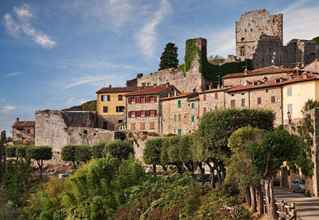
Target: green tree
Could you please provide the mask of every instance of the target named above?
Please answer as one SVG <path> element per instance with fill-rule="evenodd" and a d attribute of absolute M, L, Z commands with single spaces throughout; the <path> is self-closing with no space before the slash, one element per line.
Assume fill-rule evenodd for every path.
<path fill-rule="evenodd" d="M 240 191 L 244 194 L 247 202 L 251 205 L 251 209 L 256 212 L 256 208 L 261 215 L 263 211 L 262 200 L 261 180 L 261 176 L 256 173 L 256 168 L 252 162 L 252 158 L 253 156 L 250 151 L 250 146 L 254 144 L 261 144 L 265 131 L 257 128 L 249 127 L 250 126 L 241 128 L 232 133 L 228 141 L 228 145 L 232 152 L 231 157 L 227 161 L 227 170 L 226 183 L 231 185 L 235 183 L 239 187 Z"/>
<path fill-rule="evenodd" d="M 285 162 L 291 169 L 301 168 L 303 174 L 307 176 L 311 176 L 313 172 L 313 164 L 311 160 L 307 157 L 307 149 L 304 141 L 301 137 L 294 135 L 289 134 L 289 132 L 281 128 L 277 128 L 272 131 L 267 132 L 262 140 L 261 144 L 254 144 L 250 146 L 251 155 L 253 155 L 252 161 L 258 175 L 262 177 L 264 184 L 264 188 L 266 201 L 267 211 L 270 219 L 273 219 L 275 215 L 274 210 L 273 183 L 273 179 L 276 174 L 281 168 Z"/>
<path fill-rule="evenodd" d="M 38 166 L 40 173 L 40 178 L 42 178 L 44 161 L 53 159 L 52 158 L 52 148 L 47 146 L 32 146 L 27 148 L 26 155 L 31 159 L 35 160 Z"/>
<path fill-rule="evenodd" d="M 91 147 L 88 145 L 68 145 L 64 147 L 63 147 L 61 155 L 63 161 L 68 161 L 72 162 L 74 168 L 78 167 L 82 162 L 86 162 L 91 159 Z"/>
<path fill-rule="evenodd" d="M 269 130 L 273 128 L 274 115 L 271 111 L 263 110 L 255 110 L 245 109 L 241 110 L 235 109 L 228 109 L 226 110 L 218 110 L 205 114 L 201 119 L 196 136 L 193 152 L 194 152 L 194 157 L 197 161 L 201 161 L 207 164 L 210 168 L 212 173 L 217 173 L 218 182 L 221 183 L 225 175 L 224 160 L 232 155 L 228 145 L 228 139 L 234 131 L 242 127 L 249 126 Z"/>
<path fill-rule="evenodd" d="M 93 145 L 92 148 L 92 158 L 96 159 L 105 157 L 106 149 L 106 147 L 107 143 L 101 143 L 99 144 Z"/>
<path fill-rule="evenodd" d="M 106 153 L 113 157 L 120 159 L 124 159 L 125 160 L 134 155 L 134 150 L 132 144 L 126 141 L 124 141 L 116 140 L 106 145 Z"/>
<path fill-rule="evenodd" d="M 146 142 L 143 154 L 143 159 L 146 164 L 151 164 L 153 167 L 153 171 L 155 175 L 156 173 L 156 167 L 157 165 L 161 165 L 161 159 L 160 157 L 162 148 L 163 140 L 162 138 L 157 138 L 155 139 L 151 139 Z"/>
<path fill-rule="evenodd" d="M 312 39 L 312 40 L 318 44 L 319 44 L 319 36 Z"/>
<path fill-rule="evenodd" d="M 178 66 L 178 55 L 177 51 L 178 49 L 175 45 L 175 44 L 170 42 L 169 44 L 168 42 L 164 50 L 164 51 L 161 56 L 160 60 L 160 65 L 159 70 L 161 70 L 169 68 L 177 68 Z"/>

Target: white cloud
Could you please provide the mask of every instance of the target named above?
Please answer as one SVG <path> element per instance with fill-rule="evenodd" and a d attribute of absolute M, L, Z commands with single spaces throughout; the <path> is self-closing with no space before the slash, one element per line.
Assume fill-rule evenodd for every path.
<path fill-rule="evenodd" d="M 3 18 L 3 22 L 7 32 L 13 36 L 17 37 L 21 35 L 23 35 L 29 37 L 36 43 L 44 48 L 53 48 L 56 46 L 56 42 L 50 38 L 47 34 L 43 33 L 42 32 L 35 29 L 32 24 L 32 18 L 33 16 L 30 8 L 27 4 L 23 4 L 19 7 L 14 7 L 13 11 L 10 15 L 10 13 L 6 13 Z"/>
<path fill-rule="evenodd" d="M 137 43 L 142 52 L 145 56 L 150 57 L 153 55 L 154 49 L 156 47 L 158 34 L 157 31 L 157 27 L 170 12 L 171 10 L 171 6 L 168 0 L 161 0 L 159 9 L 154 13 L 154 14 L 139 32 L 136 37 L 137 39 Z"/>
<path fill-rule="evenodd" d="M 106 10 L 107 14 L 109 14 L 112 20 L 112 23 L 116 26 L 121 26 L 129 21 L 131 17 L 133 14 L 135 7 L 134 9 L 134 4 L 132 0 L 109 0 L 107 1 Z"/>
<path fill-rule="evenodd" d="M 64 88 L 66 89 L 70 89 L 76 87 L 84 85 L 102 85 L 106 83 L 102 82 L 107 80 L 110 81 L 110 76 L 102 75 L 97 75 L 95 76 L 89 75 L 85 76 L 82 76 L 78 78 L 72 80 L 68 83 L 66 84 Z"/>
<path fill-rule="evenodd" d="M 218 55 L 225 56 L 229 54 L 234 54 L 235 52 L 235 31 L 233 27 L 229 27 L 215 32 L 210 33 L 208 39 L 208 47 L 207 51 L 208 55 Z"/>
<path fill-rule="evenodd" d="M 8 114 L 14 111 L 15 109 L 16 111 L 16 107 L 11 105 L 3 105 L 5 106 L 0 106 L 0 113 L 7 114 Z"/>
<path fill-rule="evenodd" d="M 289 42 L 292 39 L 311 39 L 314 37 L 319 35 L 319 32 L 317 28 L 319 19 L 319 3 L 311 4 L 308 0 L 304 0 L 296 3 L 283 10 L 284 16 L 284 39 L 285 43 Z"/>

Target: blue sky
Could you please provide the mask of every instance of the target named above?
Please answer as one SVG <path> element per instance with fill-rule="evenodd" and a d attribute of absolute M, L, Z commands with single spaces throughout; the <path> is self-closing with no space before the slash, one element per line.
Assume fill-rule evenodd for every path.
<path fill-rule="evenodd" d="M 79 104 L 85 101 L 94 99 L 96 90 L 104 85 L 124 85 L 126 79 L 133 78 L 138 72 L 148 73 L 158 69 L 159 57 L 165 44 L 170 41 L 175 42 L 179 49 L 180 62 L 183 57 L 185 40 L 192 37 L 205 37 L 208 41 L 208 55 L 218 54 L 223 55 L 234 53 L 234 23 L 244 11 L 255 9 L 266 8 L 272 13 L 281 12 L 285 15 L 284 36 L 286 42 L 293 38 L 302 38 L 309 39 L 318 35 L 319 5 L 319 0 L 222 0 L 89 0 L 68 0 L 62 1 L 40 0 L 1 0 L 0 6 L 0 128 L 10 131 L 10 127 L 16 116 L 25 119 L 34 119 L 34 111 L 47 108 L 58 109 Z"/>

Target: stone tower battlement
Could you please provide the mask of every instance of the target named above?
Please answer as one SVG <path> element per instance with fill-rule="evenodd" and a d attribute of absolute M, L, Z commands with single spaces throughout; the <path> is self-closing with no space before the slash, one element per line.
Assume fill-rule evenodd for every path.
<path fill-rule="evenodd" d="M 241 15 L 239 21 L 236 21 L 235 27 L 236 35 L 236 55 L 242 59 L 242 60 L 247 59 L 252 59 L 258 44 L 258 42 L 263 35 L 274 37 L 277 38 L 283 45 L 283 14 L 277 14 L 271 15 L 266 9 L 257 10 L 249 11 Z"/>

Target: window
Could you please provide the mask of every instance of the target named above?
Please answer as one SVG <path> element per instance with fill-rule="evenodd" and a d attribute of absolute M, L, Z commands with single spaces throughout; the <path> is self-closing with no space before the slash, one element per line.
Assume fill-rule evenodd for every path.
<path fill-rule="evenodd" d="M 174 115 L 174 119 L 175 123 L 177 121 L 177 117 L 175 113 Z"/>
<path fill-rule="evenodd" d="M 133 97 L 129 97 L 128 99 L 128 103 L 131 104 L 133 104 L 131 103 L 135 100 L 134 99 Z"/>
<path fill-rule="evenodd" d="M 125 107 L 123 106 L 116 106 L 116 112 L 124 112 Z"/>
<path fill-rule="evenodd" d="M 104 121 L 103 124 L 103 129 L 108 129 L 108 122 Z"/>
<path fill-rule="evenodd" d="M 218 93 L 216 93 L 214 95 L 216 100 L 217 98 L 218 100 Z"/>
<path fill-rule="evenodd" d="M 245 99 L 241 99 L 241 106 L 244 107 L 245 107 Z"/>
<path fill-rule="evenodd" d="M 181 100 L 178 100 L 177 103 L 177 107 L 180 108 L 181 108 Z"/>
<path fill-rule="evenodd" d="M 181 121 L 181 114 L 178 114 L 178 121 Z"/>
<path fill-rule="evenodd" d="M 196 122 L 195 121 L 195 115 L 192 115 L 191 118 L 192 123 Z"/>
<path fill-rule="evenodd" d="M 182 130 L 181 129 L 177 129 L 177 134 L 180 135 L 182 134 Z"/>
<path fill-rule="evenodd" d="M 140 111 L 136 111 L 135 113 L 135 117 L 140 117 L 141 116 L 141 112 Z"/>
<path fill-rule="evenodd" d="M 145 117 L 145 111 L 141 111 L 141 117 Z"/>
<path fill-rule="evenodd" d="M 195 103 L 191 103 L 191 108 L 194 109 L 195 109 Z"/>
<path fill-rule="evenodd" d="M 291 115 L 292 115 L 293 111 L 293 105 L 292 104 L 288 104 L 287 107 L 287 113 Z"/>
<path fill-rule="evenodd" d="M 231 104 L 231 108 L 235 108 L 235 100 L 234 99 L 230 101 L 232 102 L 229 104 Z"/>
<path fill-rule="evenodd" d="M 241 47 L 240 48 L 240 56 L 245 56 L 245 47 L 243 46 Z"/>
<path fill-rule="evenodd" d="M 150 115 L 150 111 L 145 111 L 145 117 L 149 117 Z"/>
<path fill-rule="evenodd" d="M 257 103 L 258 105 L 262 104 L 262 100 L 261 97 L 258 97 L 257 99 Z"/>
<path fill-rule="evenodd" d="M 155 113 L 157 113 L 156 110 L 150 110 L 150 117 L 156 117 L 157 114 Z"/>
<path fill-rule="evenodd" d="M 271 96 L 271 103 L 275 103 L 276 101 L 276 97 L 275 96 Z"/>
<path fill-rule="evenodd" d="M 203 100 L 206 101 L 206 94 L 203 95 Z"/>
<path fill-rule="evenodd" d="M 103 107 L 103 112 L 106 113 L 108 112 L 108 107 L 106 106 Z"/>
<path fill-rule="evenodd" d="M 135 123 L 131 123 L 130 126 L 130 130 L 134 131 L 135 129 Z"/>
<path fill-rule="evenodd" d="M 203 113 L 206 113 L 207 111 L 206 107 L 203 108 Z"/>
<path fill-rule="evenodd" d="M 102 95 L 101 97 L 101 101 L 110 101 L 110 95 Z"/>
<path fill-rule="evenodd" d="M 122 101 L 123 99 L 123 95 L 118 95 L 118 101 Z"/>
<path fill-rule="evenodd" d="M 145 130 L 145 124 L 146 123 L 142 122 L 140 124 L 140 130 Z"/>
<path fill-rule="evenodd" d="M 287 96 L 292 96 L 292 87 L 290 85 L 287 89 Z"/>
<path fill-rule="evenodd" d="M 150 122 L 149 126 L 151 127 L 148 127 L 152 130 L 156 129 L 155 128 L 155 123 L 154 122 Z"/>

